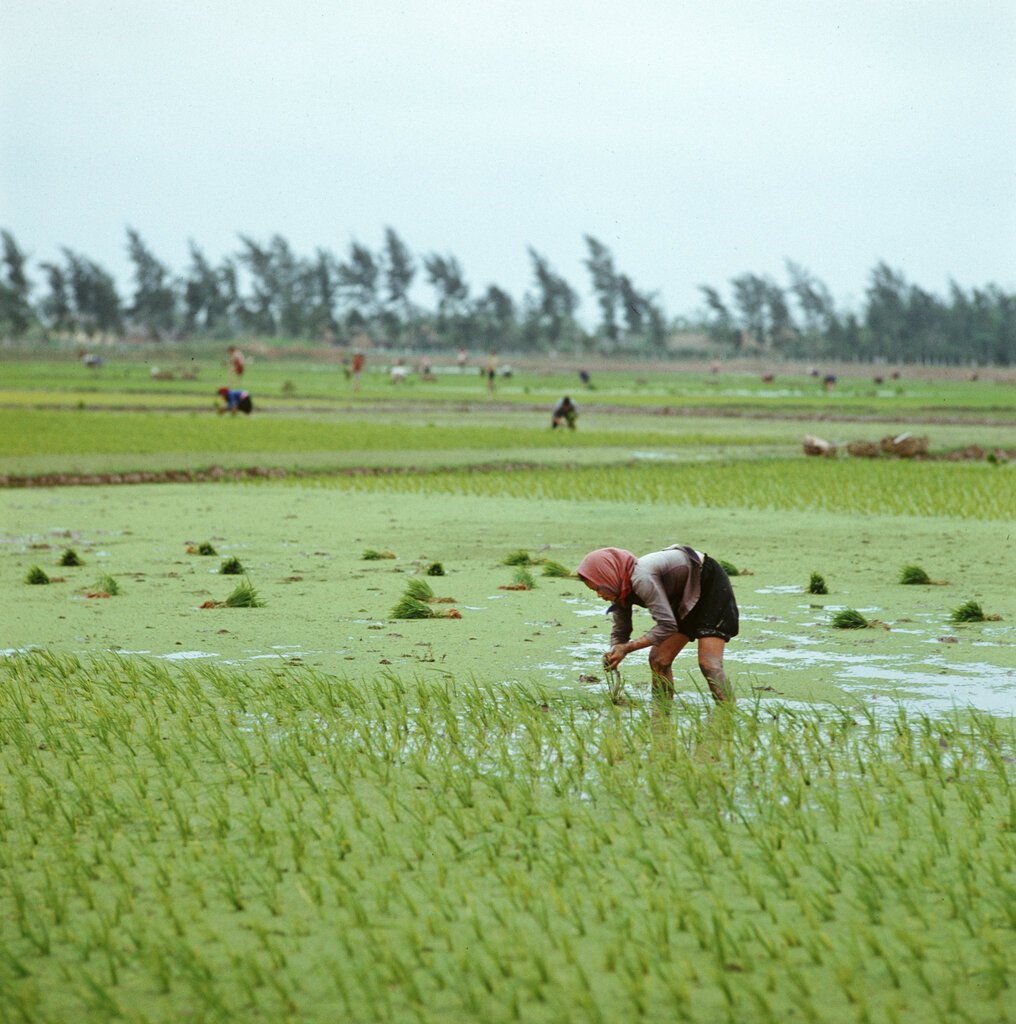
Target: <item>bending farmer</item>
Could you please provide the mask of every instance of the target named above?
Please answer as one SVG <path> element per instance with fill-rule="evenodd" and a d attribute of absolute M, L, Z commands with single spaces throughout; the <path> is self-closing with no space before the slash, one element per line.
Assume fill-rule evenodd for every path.
<path fill-rule="evenodd" d="M 253 405 L 248 391 L 223 387 L 218 389 L 217 394 L 224 400 L 226 404 L 217 408 L 219 414 L 227 412 L 234 414 L 239 411 L 249 415 L 252 411 Z"/>
<path fill-rule="evenodd" d="M 726 643 L 739 633 L 739 613 L 730 583 L 722 567 L 711 557 L 685 545 L 675 545 L 637 558 L 630 552 L 619 548 L 601 548 L 586 555 L 576 571 L 580 579 L 603 600 L 610 602 L 613 621 L 610 651 L 604 655 L 604 666 L 614 670 L 628 654 L 648 647 L 654 694 L 672 698 L 674 693 L 672 662 L 691 639 L 698 642 L 698 664 L 717 703 L 735 699 L 724 669 L 723 658 Z M 633 605 L 645 607 L 656 621 L 654 627 L 636 640 L 631 640 Z"/>
<path fill-rule="evenodd" d="M 555 405 L 552 411 L 552 416 L 551 427 L 554 429 L 558 428 L 562 422 L 566 423 L 569 429 L 575 429 L 577 417 L 577 409 L 568 395 L 559 400 Z"/>

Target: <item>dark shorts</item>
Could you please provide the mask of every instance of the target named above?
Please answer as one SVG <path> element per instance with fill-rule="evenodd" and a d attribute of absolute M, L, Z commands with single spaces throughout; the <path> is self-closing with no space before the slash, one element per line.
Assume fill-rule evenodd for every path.
<path fill-rule="evenodd" d="M 705 555 L 701 578 L 701 590 L 699 600 L 686 618 L 678 621 L 679 631 L 691 639 L 706 637 L 718 637 L 728 642 L 739 633 L 739 612 L 729 579 L 721 566 L 710 555 Z"/>
<path fill-rule="evenodd" d="M 246 414 L 251 414 L 253 406 L 251 398 L 248 395 L 239 400 L 237 407 L 240 411 Z"/>

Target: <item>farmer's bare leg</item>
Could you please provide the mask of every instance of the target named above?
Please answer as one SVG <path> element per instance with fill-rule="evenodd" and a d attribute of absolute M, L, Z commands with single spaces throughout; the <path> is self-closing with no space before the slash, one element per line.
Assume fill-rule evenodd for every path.
<path fill-rule="evenodd" d="M 680 633 L 670 635 L 658 644 L 650 648 L 648 659 L 652 675 L 652 687 L 654 696 L 666 697 L 672 699 L 674 695 L 674 686 L 671 666 L 676 657 L 689 641 L 688 637 Z"/>
<path fill-rule="evenodd" d="M 714 698 L 717 702 L 734 701 L 734 695 L 724 668 L 723 659 L 726 641 L 719 637 L 702 637 L 697 640 L 699 667 L 707 682 Z"/>

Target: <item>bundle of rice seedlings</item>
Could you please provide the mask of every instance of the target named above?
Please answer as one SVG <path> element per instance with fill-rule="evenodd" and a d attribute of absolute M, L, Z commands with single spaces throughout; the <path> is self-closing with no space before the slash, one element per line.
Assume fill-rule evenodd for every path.
<path fill-rule="evenodd" d="M 429 602 L 433 600 L 435 596 L 434 592 L 429 584 L 423 578 L 412 578 L 406 582 L 405 595 L 415 600 L 423 602 Z"/>
<path fill-rule="evenodd" d="M 239 559 L 234 556 L 230 556 L 221 563 L 219 571 L 220 574 L 235 575 L 240 575 L 244 574 L 244 569 Z"/>
<path fill-rule="evenodd" d="M 732 563 L 723 559 L 718 559 L 717 562 L 721 566 L 728 577 L 738 576 L 742 574 L 739 569 Z"/>
<path fill-rule="evenodd" d="M 547 560 L 543 562 L 542 575 L 547 577 L 562 578 L 574 578 L 574 574 L 566 567 L 560 563 L 552 560 Z"/>
<path fill-rule="evenodd" d="M 832 624 L 835 628 L 844 629 L 858 629 L 867 628 L 870 624 L 861 613 L 854 609 L 845 609 L 836 613 L 832 619 Z"/>
<path fill-rule="evenodd" d="M 104 574 L 97 579 L 93 585 L 90 595 L 92 594 L 111 597 L 119 594 L 120 590 L 118 582 L 110 575 Z"/>
<path fill-rule="evenodd" d="M 370 561 L 379 560 L 396 559 L 395 553 L 386 550 L 382 551 L 374 549 L 366 549 L 361 556 L 361 560 L 366 560 Z"/>
<path fill-rule="evenodd" d="M 532 589 L 536 586 L 535 581 L 531 573 L 526 568 L 518 567 L 513 575 L 513 583 L 518 587 L 526 589 Z"/>
<path fill-rule="evenodd" d="M 901 584 L 914 585 L 927 585 L 932 583 L 932 581 L 924 569 L 917 565 L 910 564 L 902 567 L 900 571 L 899 581 Z"/>
<path fill-rule="evenodd" d="M 34 585 L 45 585 L 51 582 L 49 577 L 45 571 L 37 565 L 33 565 L 29 570 L 25 578 L 26 583 Z"/>
<path fill-rule="evenodd" d="M 523 550 L 518 550 L 509 554 L 503 559 L 502 564 L 512 566 L 529 566 L 536 564 L 527 551 Z"/>
<path fill-rule="evenodd" d="M 76 551 L 72 548 L 67 548 L 63 553 L 58 563 L 60 566 L 71 567 L 80 566 L 84 564 Z"/>
<path fill-rule="evenodd" d="M 951 621 L 956 623 L 973 622 L 981 622 L 986 621 L 986 617 L 981 606 L 976 600 L 971 599 L 967 601 L 953 610 L 950 617 Z"/>
<path fill-rule="evenodd" d="M 445 576 L 445 570 L 441 562 L 434 562 L 426 569 L 426 575 L 434 577 L 439 576 Z"/>
<path fill-rule="evenodd" d="M 436 617 L 438 613 L 425 601 L 414 597 L 405 592 L 390 612 L 390 618 L 395 619 L 419 619 Z"/>
<path fill-rule="evenodd" d="M 828 594 L 828 589 L 823 576 L 816 572 L 812 572 L 810 576 L 807 592 L 811 594 L 820 595 Z"/>
<path fill-rule="evenodd" d="M 217 553 L 214 547 L 208 540 L 197 545 L 191 545 L 187 547 L 187 554 L 196 554 L 204 556 L 215 556 Z"/>
<path fill-rule="evenodd" d="M 264 606 L 264 602 L 260 600 L 254 587 L 250 580 L 245 577 L 225 600 L 224 606 L 234 608 L 256 608 Z"/>

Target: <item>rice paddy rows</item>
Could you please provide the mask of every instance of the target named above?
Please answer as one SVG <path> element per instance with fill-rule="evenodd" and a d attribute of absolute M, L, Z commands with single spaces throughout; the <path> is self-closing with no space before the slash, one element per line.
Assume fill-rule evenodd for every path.
<path fill-rule="evenodd" d="M 1016 473 L 1010 467 L 987 464 L 954 464 L 852 460 L 761 459 L 752 461 L 716 461 L 691 464 L 604 466 L 528 469 L 523 472 L 477 473 L 459 470 L 439 471 L 416 475 L 362 476 L 350 479 L 319 478 L 304 485 L 332 486 L 369 492 L 410 492 L 577 501 L 608 499 L 640 504 L 657 503 L 703 508 L 747 508 L 1008 521 L 1016 507 Z"/>
<path fill-rule="evenodd" d="M 89 661 L 36 654 L 0 660 L 0 777 L 3 783 L 0 999 L 5 1019 L 35 1022 L 133 1020 L 619 1020 L 1002 1021 L 1012 992 L 1008 943 L 1016 918 L 1016 798 L 1011 783 L 1014 725 L 981 715 L 909 718 L 901 709 L 887 725 L 857 714 L 744 704 L 733 713 L 688 706 L 676 714 L 504 687 L 382 679 L 369 686 L 297 670 L 258 677 L 211 668 L 177 673 L 138 659 Z"/>

